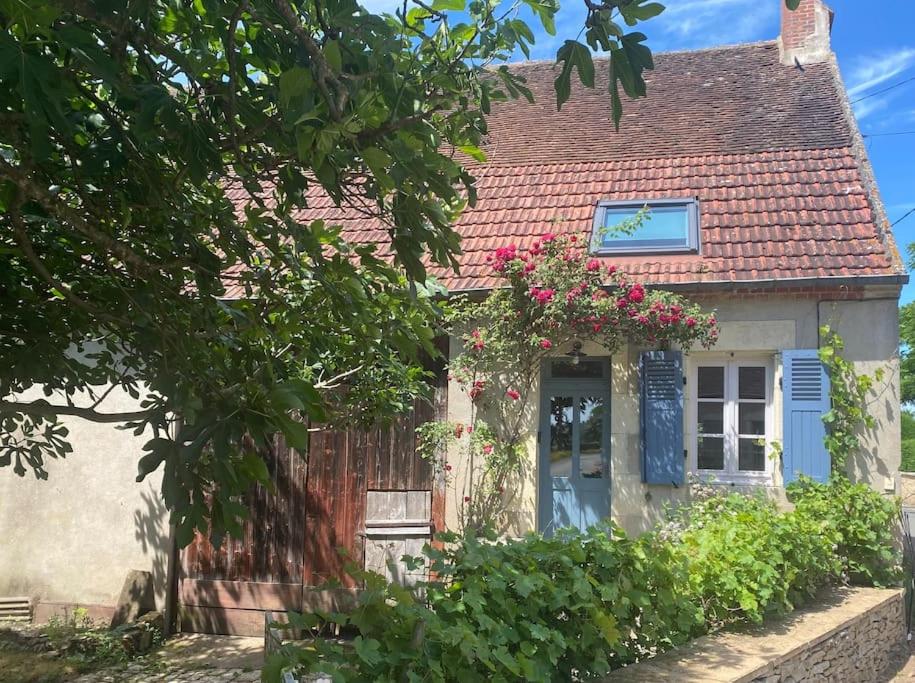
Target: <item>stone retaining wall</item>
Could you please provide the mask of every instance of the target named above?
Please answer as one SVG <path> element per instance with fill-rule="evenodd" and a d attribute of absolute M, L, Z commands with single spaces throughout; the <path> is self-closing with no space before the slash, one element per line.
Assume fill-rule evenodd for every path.
<path fill-rule="evenodd" d="M 753 683 L 787 683 L 793 681 L 854 681 L 862 683 L 869 681 L 878 681 L 881 674 L 891 662 L 895 649 L 905 641 L 904 599 L 889 599 L 843 625 L 838 631 L 819 640 L 813 641 L 774 667 L 771 672 L 753 679 Z"/>
<path fill-rule="evenodd" d="M 608 683 L 644 681 L 709 681 L 739 683 L 791 683 L 836 681 L 862 683 L 877 683 L 899 649 L 905 647 L 904 592 L 900 589 L 848 588 L 824 597 L 812 605 L 781 620 L 741 632 L 722 632 L 700 638 L 685 646 L 648 661 L 615 672 L 607 679 Z"/>

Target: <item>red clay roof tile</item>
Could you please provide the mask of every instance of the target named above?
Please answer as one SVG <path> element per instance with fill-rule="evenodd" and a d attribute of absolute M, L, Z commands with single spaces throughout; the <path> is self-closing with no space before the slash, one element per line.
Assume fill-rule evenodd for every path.
<path fill-rule="evenodd" d="M 589 234 L 595 205 L 600 200 L 646 200 L 669 197 L 698 197 L 700 204 L 700 255 L 603 256 L 649 284 L 667 284 L 899 274 L 903 270 L 891 238 L 879 229 L 867 187 L 864 162 L 855 152 L 853 131 L 844 113 L 838 82 L 828 63 L 798 68 L 780 65 L 775 42 L 656 56 L 657 69 L 648 75 L 648 98 L 627 102 L 620 132 L 612 128 L 604 68 L 593 91 L 576 86 L 571 99 L 559 113 L 555 109 L 552 63 L 526 63 L 515 66 L 535 95 L 535 102 L 515 101 L 496 105 L 488 121 L 487 164 L 471 166 L 477 176 L 478 204 L 465 210 L 455 228 L 463 236 L 459 274 L 436 266 L 429 269 L 452 290 L 491 288 L 501 283 L 484 258 L 491 250 L 508 243 L 526 247 L 546 232 Z M 322 218 L 341 224 L 345 237 L 354 242 L 379 241 L 381 254 L 388 253 L 384 227 L 350 209 L 337 208 L 319 190 L 309 190 L 310 208 L 293 216 L 302 222 Z M 244 192 L 232 191 L 232 200 L 243 204 Z"/>

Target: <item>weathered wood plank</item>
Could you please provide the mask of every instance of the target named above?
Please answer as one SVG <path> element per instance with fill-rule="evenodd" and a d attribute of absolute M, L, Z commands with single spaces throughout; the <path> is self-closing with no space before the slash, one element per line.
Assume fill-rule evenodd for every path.
<path fill-rule="evenodd" d="M 286 611 L 291 610 L 302 610 L 302 587 L 300 583 L 275 583 L 240 581 L 218 581 L 183 579 L 179 587 L 179 599 L 184 606 L 218 607 L 228 609 L 266 609 Z"/>

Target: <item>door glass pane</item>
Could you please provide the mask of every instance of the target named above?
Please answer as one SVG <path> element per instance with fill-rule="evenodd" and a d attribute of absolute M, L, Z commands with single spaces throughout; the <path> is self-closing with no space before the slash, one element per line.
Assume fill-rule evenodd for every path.
<path fill-rule="evenodd" d="M 698 424 L 699 434 L 723 434 L 724 428 L 723 421 L 724 403 L 698 402 Z"/>
<path fill-rule="evenodd" d="M 739 387 L 738 386 L 739 399 L 755 399 L 764 400 L 766 396 L 765 387 L 765 367 L 740 367 L 738 375 Z"/>
<path fill-rule="evenodd" d="M 699 469 L 708 470 L 724 470 L 724 441 L 722 437 L 706 437 L 700 436 L 698 444 L 698 465 Z"/>
<path fill-rule="evenodd" d="M 709 398 L 724 399 L 724 367 L 698 367 L 698 398 Z"/>
<path fill-rule="evenodd" d="M 742 471 L 765 471 L 765 450 L 764 439 L 758 438 L 739 438 L 739 469 Z"/>
<path fill-rule="evenodd" d="M 738 432 L 741 434 L 761 436 L 765 434 L 765 404 L 759 403 L 740 403 L 738 407 Z"/>
<path fill-rule="evenodd" d="M 604 374 L 604 369 L 605 365 L 604 361 L 597 359 L 579 359 L 579 363 L 575 363 L 570 359 L 556 359 L 551 361 L 551 374 L 553 378 L 602 378 Z"/>
<path fill-rule="evenodd" d="M 550 403 L 550 472 L 552 477 L 570 477 L 572 472 L 573 398 L 565 396 L 552 397 Z"/>
<path fill-rule="evenodd" d="M 604 400 L 600 397 L 581 397 L 579 407 L 580 431 L 580 471 L 581 477 L 595 479 L 604 477 L 603 439 L 605 412 Z"/>

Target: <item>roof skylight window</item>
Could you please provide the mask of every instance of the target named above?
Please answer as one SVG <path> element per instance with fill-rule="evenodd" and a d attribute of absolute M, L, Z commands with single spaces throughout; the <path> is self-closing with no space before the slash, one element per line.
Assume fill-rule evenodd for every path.
<path fill-rule="evenodd" d="M 642 201 L 600 201 L 596 207 L 592 234 L 591 251 L 596 254 L 663 252 L 673 253 L 684 252 L 699 252 L 699 229 L 698 200 L 687 198 L 683 199 L 665 199 Z"/>

